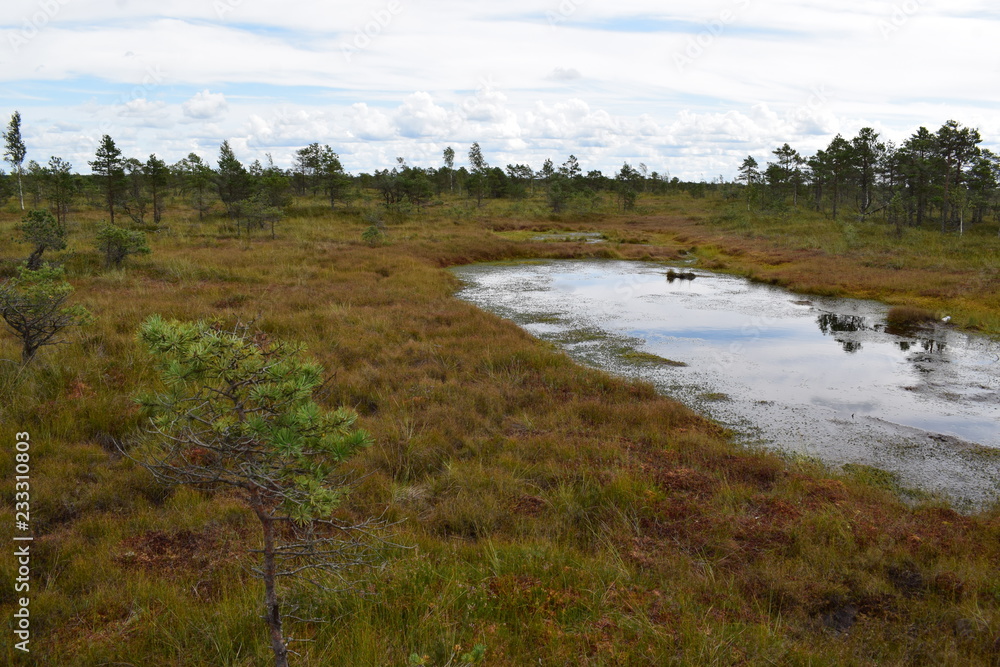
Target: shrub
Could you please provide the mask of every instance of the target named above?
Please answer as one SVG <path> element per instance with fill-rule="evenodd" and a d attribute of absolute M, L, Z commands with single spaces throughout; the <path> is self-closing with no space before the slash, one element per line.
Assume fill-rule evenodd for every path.
<path fill-rule="evenodd" d="M 89 323 L 92 319 L 91 313 L 81 306 L 66 306 L 73 289 L 65 279 L 63 268 L 47 265 L 32 271 L 25 262 L 19 268 L 17 276 L 6 281 L 0 287 L 0 316 L 22 341 L 22 363 L 28 363 L 40 347 L 62 342 L 55 337 L 64 329 Z"/>
<path fill-rule="evenodd" d="M 377 225 L 373 224 L 366 229 L 362 234 L 362 240 L 371 247 L 375 247 L 384 244 L 386 241 L 386 235 L 382 229 Z"/>
<path fill-rule="evenodd" d="M 936 321 L 937 317 L 931 312 L 921 308 L 909 306 L 898 306 L 890 309 L 887 315 L 887 323 L 890 328 L 899 329 L 903 329 L 912 328 L 930 322 Z"/>
<path fill-rule="evenodd" d="M 22 235 L 24 241 L 32 245 L 33 249 L 27 260 L 27 269 L 36 270 L 40 268 L 42 255 L 46 250 L 63 250 L 66 246 L 66 230 L 50 212 L 43 210 L 33 210 L 27 212 L 16 228 Z"/>
<path fill-rule="evenodd" d="M 136 458 L 163 483 L 192 485 L 206 490 L 230 489 L 257 518 L 264 538 L 260 566 L 254 570 L 265 583 L 265 614 L 277 667 L 287 666 L 288 641 L 283 631 L 280 597 L 276 586 L 279 577 L 336 575 L 344 566 L 365 563 L 369 557 L 367 529 L 381 522 L 377 520 L 358 521 L 333 519 L 332 515 L 348 492 L 348 482 L 338 466 L 371 440 L 367 433 L 354 427 L 356 414 L 345 409 L 330 412 L 322 410 L 311 397 L 323 383 L 321 367 L 300 357 L 302 347 L 269 340 L 266 334 L 238 325 L 229 332 L 205 323 L 168 322 L 155 315 L 142 324 L 138 337 L 155 359 L 165 391 L 139 398 L 151 420 L 156 443 Z"/>
<path fill-rule="evenodd" d="M 141 231 L 132 231 L 111 224 L 102 226 L 97 235 L 96 245 L 105 256 L 106 267 L 120 268 L 127 256 L 135 254 L 149 254 L 151 250 L 147 244 L 145 234 Z"/>

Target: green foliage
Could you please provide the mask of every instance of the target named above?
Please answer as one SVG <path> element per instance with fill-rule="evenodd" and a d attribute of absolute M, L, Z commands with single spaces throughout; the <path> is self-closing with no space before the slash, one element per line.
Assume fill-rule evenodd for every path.
<path fill-rule="evenodd" d="M 103 135 L 102 140 L 96 152 L 94 161 L 89 162 L 93 173 L 100 181 L 103 188 L 111 224 L 114 225 L 116 207 L 120 202 L 125 186 L 125 165 L 121 151 L 109 135 Z"/>
<path fill-rule="evenodd" d="M 5 203 L 12 191 L 9 177 L 5 174 L 4 170 L 0 169 L 0 204 Z"/>
<path fill-rule="evenodd" d="M 220 198 L 226 207 L 230 217 L 234 218 L 238 217 L 238 204 L 249 196 L 251 191 L 251 182 L 250 175 L 244 166 L 236 157 L 228 141 L 224 141 L 220 147 L 220 152 L 218 160 L 218 167 L 215 177 L 216 184 Z"/>
<path fill-rule="evenodd" d="M 11 164 L 17 177 L 19 197 L 21 209 L 24 210 L 24 203 L 22 181 L 22 167 L 26 154 L 26 148 L 21 135 L 21 116 L 17 110 L 12 115 L 6 131 L 2 132 L 5 144 L 4 159 Z"/>
<path fill-rule="evenodd" d="M 301 358 L 302 346 L 271 341 L 266 334 L 238 325 L 228 332 L 204 322 L 184 323 L 151 316 L 140 327 L 139 339 L 153 357 L 165 391 L 138 397 L 152 424 L 157 443 L 137 459 L 163 483 L 189 485 L 209 490 L 232 488 L 259 520 L 263 535 L 261 566 L 254 571 L 264 580 L 266 616 L 277 667 L 287 666 L 287 639 L 283 632 L 276 578 L 316 571 L 337 575 L 343 566 L 366 562 L 366 545 L 357 538 L 371 522 L 347 523 L 331 518 L 347 492 L 347 480 L 337 472 L 342 462 L 371 442 L 367 432 L 354 428 L 356 414 L 347 410 L 324 411 L 313 401 L 313 394 L 323 383 L 321 366 Z"/>
<path fill-rule="evenodd" d="M 15 227 L 21 234 L 24 241 L 32 245 L 33 249 L 27 261 L 27 269 L 36 270 L 41 266 L 41 255 L 47 250 L 63 250 L 66 246 L 66 230 L 50 212 L 43 210 L 33 210 L 26 213 L 21 222 Z"/>
<path fill-rule="evenodd" d="M 433 196 L 433 186 L 427 174 L 423 169 L 408 167 L 401 171 L 399 175 L 399 188 L 408 201 L 415 206 L 419 206 L 426 203 Z"/>
<path fill-rule="evenodd" d="M 151 251 L 146 241 L 145 232 L 129 230 L 110 224 L 102 227 L 97 234 L 96 241 L 97 248 L 105 255 L 106 266 L 119 268 L 127 257 L 134 254 L 149 254 Z"/>
<path fill-rule="evenodd" d="M 473 665 L 480 664 L 485 661 L 486 650 L 486 646 L 482 644 L 477 644 L 469 651 L 457 656 L 457 651 L 453 651 L 452 656 L 446 664 L 458 667 L 467 667 Z M 422 656 L 418 653 L 412 652 L 408 659 L 408 664 L 412 666 L 428 666 L 433 664 L 429 655 Z"/>
<path fill-rule="evenodd" d="M 78 192 L 79 188 L 79 178 L 72 174 L 72 164 L 56 156 L 51 156 L 48 165 L 44 172 L 44 179 L 48 198 L 55 210 L 59 223 L 64 225 L 69 212 L 69 208 Z"/>
<path fill-rule="evenodd" d="M 165 206 L 166 189 L 169 183 L 170 171 L 165 162 L 159 158 L 155 154 L 151 154 L 143 167 L 143 172 L 152 202 L 154 223 L 160 224 Z"/>
<path fill-rule="evenodd" d="M 616 176 L 616 183 L 619 202 L 623 211 L 630 211 L 634 209 L 638 198 L 638 187 L 642 180 L 641 174 L 627 163 L 624 163 L 621 169 Z"/>
<path fill-rule="evenodd" d="M 256 193 L 249 197 L 234 204 L 231 209 L 237 219 L 237 225 L 242 225 L 249 232 L 254 229 L 262 229 L 270 227 L 271 237 L 275 239 L 275 226 L 284 216 L 282 209 L 271 203 L 267 192 L 262 191 Z"/>
<path fill-rule="evenodd" d="M 203 219 L 206 212 L 210 210 L 212 203 L 209 197 L 210 188 L 213 183 L 214 172 L 196 153 L 191 153 L 172 167 L 173 173 L 177 176 L 182 188 L 189 193 L 191 206 L 198 212 L 199 220 Z"/>
<path fill-rule="evenodd" d="M 337 200 L 343 198 L 343 193 L 350 181 L 349 177 L 345 174 L 337 153 L 329 145 L 314 143 L 296 152 L 295 168 L 293 172 L 295 184 L 300 194 L 305 194 L 310 188 L 314 193 L 321 189 L 325 192 L 329 199 L 331 208 L 335 207 Z"/>
<path fill-rule="evenodd" d="M 569 200 L 572 193 L 572 186 L 568 178 L 560 174 L 551 177 L 547 193 L 547 199 L 553 213 L 561 213 Z"/>
<path fill-rule="evenodd" d="M 372 223 L 362 234 L 362 240 L 371 247 L 375 247 L 384 244 L 387 239 L 383 227 L 380 223 Z"/>
<path fill-rule="evenodd" d="M 64 269 L 46 265 L 36 270 L 30 269 L 25 262 L 19 267 L 17 275 L 0 285 L 0 316 L 22 341 L 22 362 L 29 362 L 40 347 L 62 342 L 55 337 L 66 328 L 83 325 L 92 321 L 91 313 L 81 306 L 68 306 L 67 302 L 73 290 L 72 286 L 64 279 Z"/>
<path fill-rule="evenodd" d="M 136 225 L 144 226 L 147 211 L 150 203 L 148 181 L 145 167 L 142 162 L 134 158 L 129 158 L 124 161 L 125 177 L 125 187 L 121 201 L 122 207 Z"/>
<path fill-rule="evenodd" d="M 371 441 L 367 433 L 354 427 L 356 415 L 343 409 L 332 412 L 322 410 L 311 397 L 323 382 L 321 366 L 301 358 L 302 347 L 272 341 L 263 333 L 252 334 L 245 326 L 226 331 L 202 321 L 192 323 L 170 322 L 153 315 L 140 328 L 139 339 L 153 357 L 166 391 L 140 398 L 157 432 L 163 435 L 164 447 L 154 465 L 177 482 L 235 487 L 262 496 L 266 506 L 279 509 L 297 522 L 328 516 L 342 498 L 345 489 L 329 484 L 337 466 Z"/>
<path fill-rule="evenodd" d="M 468 155 L 469 162 L 472 167 L 472 171 L 467 183 L 470 194 L 475 196 L 477 200 L 477 205 L 481 206 L 483 197 L 487 189 L 489 174 L 489 164 L 485 159 L 479 144 L 476 142 L 471 145 Z"/>

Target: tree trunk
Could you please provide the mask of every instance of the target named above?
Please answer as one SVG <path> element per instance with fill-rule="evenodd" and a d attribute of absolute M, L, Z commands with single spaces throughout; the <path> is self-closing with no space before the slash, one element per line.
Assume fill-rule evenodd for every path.
<path fill-rule="evenodd" d="M 950 166 L 946 174 L 944 188 L 944 196 L 942 205 L 941 224 L 941 232 L 944 233 L 947 231 L 947 225 L 952 214 L 949 197 L 950 197 Z"/>
<path fill-rule="evenodd" d="M 154 224 L 159 224 L 161 220 L 161 214 L 162 214 L 159 194 L 158 190 L 154 187 L 151 192 L 153 211 L 153 218 Z"/>
<path fill-rule="evenodd" d="M 22 182 L 21 177 L 21 169 L 19 165 L 18 170 L 18 183 L 19 197 L 20 205 L 22 212 L 25 210 L 23 192 Z"/>
<path fill-rule="evenodd" d="M 254 510 L 262 525 L 264 541 L 263 558 L 263 578 L 265 586 L 265 613 L 264 618 L 267 623 L 270 633 L 271 646 L 275 656 L 275 667 L 288 667 L 288 650 L 282 632 L 282 622 L 280 612 L 280 605 L 276 591 L 276 574 L 274 540 L 274 519 L 268 516 L 259 502 L 254 502 Z"/>
<path fill-rule="evenodd" d="M 27 268 L 31 270 L 35 270 L 39 269 L 41 262 L 41 258 L 45 248 L 43 246 L 42 248 L 38 248 L 33 251 L 27 260 Z"/>

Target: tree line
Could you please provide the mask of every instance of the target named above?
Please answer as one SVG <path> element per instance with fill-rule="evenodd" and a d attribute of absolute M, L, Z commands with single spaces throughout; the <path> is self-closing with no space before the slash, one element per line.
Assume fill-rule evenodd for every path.
<path fill-rule="evenodd" d="M 884 140 L 874 128 L 864 127 L 850 140 L 838 134 L 826 148 L 809 157 L 804 157 L 787 143 L 771 152 L 775 159 L 762 168 L 755 158 L 748 156 L 739 168 L 739 180 L 744 186 L 748 209 L 784 209 L 789 203 L 795 208 L 803 201 L 816 210 L 837 218 L 846 211 L 862 220 L 877 216 L 894 226 L 899 234 L 908 226 L 939 225 L 941 232 L 957 231 L 962 234 L 968 226 L 982 223 L 989 217 L 1000 221 L 1000 156 L 980 146 L 983 140 L 979 131 L 949 119 L 935 133 L 922 126 L 900 145 Z"/>
<path fill-rule="evenodd" d="M 153 154 L 144 159 L 124 156 L 111 137 L 105 134 L 97 147 L 89 176 L 76 175 L 70 162 L 53 155 L 44 166 L 30 159 L 25 165 L 27 149 L 21 137 L 21 116 L 15 111 L 4 133 L 6 160 L 12 167 L 9 177 L 0 170 L 0 202 L 16 194 L 22 209 L 47 205 L 62 225 L 71 207 L 81 203 L 106 209 L 111 224 L 124 217 L 137 226 L 160 224 L 168 196 L 185 201 L 201 218 L 220 205 L 239 234 L 275 226 L 294 195 L 324 197 L 331 208 L 352 202 L 360 190 L 373 191 L 386 209 L 419 208 L 446 194 L 464 196 L 482 206 L 484 199 L 524 199 L 542 196 L 552 212 L 593 210 L 609 194 L 623 212 L 634 209 L 641 193 L 685 192 L 699 197 L 714 189 L 734 197 L 736 190 L 721 177 L 711 183 L 690 183 L 626 162 L 614 175 L 584 169 L 574 154 L 558 165 L 548 158 L 538 170 L 527 164 L 491 165 L 477 142 L 468 149 L 468 166 L 456 166 L 456 149 L 444 148 L 441 167 L 414 167 L 400 157 L 394 166 L 355 175 L 346 172 L 336 151 L 327 144 L 313 143 L 295 152 L 291 168 L 278 168 L 269 155 L 246 166 L 238 159 L 228 141 L 221 143 L 215 166 L 194 152 L 171 166 Z M 778 211 L 805 206 L 836 218 L 848 213 L 862 220 L 876 216 L 895 226 L 899 234 L 907 226 L 937 225 L 943 231 L 963 232 L 969 226 L 1000 218 L 1000 157 L 981 145 L 980 132 L 950 119 L 935 133 L 922 126 L 899 147 L 868 126 L 850 140 L 839 134 L 825 148 L 806 158 L 787 143 L 771 152 L 774 159 L 762 166 L 752 155 L 743 160 L 736 183 L 741 185 L 748 210 Z"/>
<path fill-rule="evenodd" d="M 194 152 L 171 166 L 153 153 L 146 158 L 126 157 L 110 135 L 103 135 L 89 164 L 91 175 L 78 175 L 67 160 L 53 155 L 46 164 L 26 159 L 28 151 L 22 138 L 20 113 L 14 112 L 4 134 L 6 161 L 12 166 L 9 177 L 0 169 L 0 202 L 17 195 L 22 210 L 47 205 L 61 224 L 74 204 L 106 209 L 111 225 L 124 218 L 139 226 L 160 224 L 168 196 L 182 199 L 203 218 L 218 203 L 240 231 L 273 225 L 294 196 L 323 196 L 334 209 L 340 203 L 350 203 L 359 189 L 374 190 L 385 207 L 423 206 L 446 193 L 468 197 L 481 206 L 484 199 L 521 199 L 543 194 L 553 213 L 573 208 L 587 210 L 595 207 L 600 193 L 611 193 L 622 210 L 632 210 L 642 192 L 660 193 L 685 186 L 700 191 L 699 184 L 682 184 L 678 179 L 626 163 L 610 177 L 597 170 L 584 171 L 574 154 L 558 165 L 548 158 L 537 171 L 527 164 L 507 164 L 505 168 L 490 165 L 477 142 L 468 149 L 468 166 L 455 166 L 456 150 L 450 146 L 443 151 L 441 167 L 416 167 L 399 157 L 393 167 L 355 175 L 347 173 L 333 147 L 316 142 L 296 151 L 291 169 L 277 168 L 268 153 L 265 164 L 257 160 L 247 165 L 238 159 L 228 141 L 221 142 L 215 168 Z"/>

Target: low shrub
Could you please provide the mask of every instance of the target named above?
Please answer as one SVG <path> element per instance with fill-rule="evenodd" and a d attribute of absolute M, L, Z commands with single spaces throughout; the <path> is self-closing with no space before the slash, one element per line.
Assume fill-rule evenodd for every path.
<path fill-rule="evenodd" d="M 934 313 L 918 307 L 908 306 L 899 306 L 891 308 L 887 315 L 887 324 L 892 328 L 910 328 L 935 321 L 937 318 Z"/>

